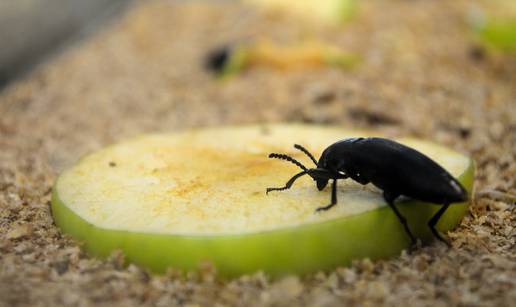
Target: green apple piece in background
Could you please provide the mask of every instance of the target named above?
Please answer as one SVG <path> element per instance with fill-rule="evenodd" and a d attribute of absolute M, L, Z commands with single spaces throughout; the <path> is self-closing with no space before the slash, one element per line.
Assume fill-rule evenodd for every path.
<path fill-rule="evenodd" d="M 330 190 L 318 191 L 312 179 L 307 176 L 298 180 L 290 190 L 265 195 L 265 188 L 281 186 L 298 171 L 295 165 L 266 157 L 271 152 L 288 153 L 308 166 L 312 162 L 291 146 L 295 143 L 302 144 L 318 157 L 324 148 L 343 138 L 371 135 L 362 131 L 351 131 L 338 128 L 303 125 L 268 125 L 258 126 L 216 128 L 167 134 L 146 135 L 104 148 L 83 158 L 59 176 L 53 189 L 52 210 L 56 223 L 63 232 L 82 242 L 85 250 L 94 256 L 105 257 L 117 249 L 123 251 L 128 262 L 135 263 L 156 272 L 163 272 L 172 267 L 183 270 L 196 270 L 200 262 L 211 261 L 223 277 L 231 277 L 261 271 L 273 276 L 310 273 L 350 264 L 352 260 L 364 258 L 379 259 L 397 255 L 411 243 L 399 221 L 382 199 L 381 191 L 371 185 L 363 186 L 350 180 L 339 180 L 338 205 L 325 212 L 315 214 L 314 209 L 330 202 Z M 443 166 L 463 184 L 471 194 L 475 166 L 470 158 L 438 145 L 418 140 L 400 139 L 399 141 L 423 152 Z M 406 199 L 397 203 L 398 208 L 408 219 L 411 231 L 425 243 L 434 239 L 426 223 L 441 206 Z M 467 209 L 468 203 L 451 205 L 437 225 L 440 231 L 445 232 L 457 226 Z"/>
<path fill-rule="evenodd" d="M 238 73 L 251 66 L 264 66 L 273 67 L 280 70 L 301 69 L 311 66 L 328 66 L 343 69 L 350 69 L 361 61 L 358 56 L 354 54 L 346 52 L 339 47 L 316 40 L 312 41 L 303 41 L 286 45 L 279 45 L 265 40 L 259 41 L 245 44 L 235 44 L 233 47 L 224 49 L 227 55 L 225 62 L 220 69 L 220 71 L 215 71 L 218 77 L 225 78 Z M 213 54 L 219 53 L 223 49 L 215 49 Z"/>
<path fill-rule="evenodd" d="M 330 24 L 339 24 L 351 18 L 356 12 L 357 8 L 357 4 L 355 0 L 274 0 L 245 0 L 245 1 L 265 10 L 269 12 L 278 12 L 306 18 L 307 19 L 318 20 Z"/>
<path fill-rule="evenodd" d="M 498 50 L 503 52 L 516 53 L 516 1 L 498 0 L 491 0 L 476 2 L 471 8 L 469 12 L 469 22 L 473 29 L 480 44 L 490 49 Z"/>
<path fill-rule="evenodd" d="M 481 40 L 486 44 L 490 46 L 499 50 L 507 52 L 516 53 L 516 16 L 514 20 L 498 21 L 487 22 L 483 28 L 479 30 L 479 35 Z"/>

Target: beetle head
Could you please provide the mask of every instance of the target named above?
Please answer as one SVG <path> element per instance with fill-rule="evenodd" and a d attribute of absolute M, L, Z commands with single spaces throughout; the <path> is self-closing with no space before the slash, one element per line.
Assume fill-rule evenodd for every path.
<path fill-rule="evenodd" d="M 275 158 L 285 160 L 290 162 L 296 165 L 304 171 L 294 177 L 297 178 L 307 173 L 316 183 L 318 190 L 323 190 L 327 186 L 329 179 L 335 179 L 333 175 L 323 166 L 324 159 L 317 161 L 311 153 L 301 145 L 295 144 L 294 147 L 299 150 L 306 154 L 313 162 L 316 166 L 316 168 L 311 168 L 309 169 L 299 162 L 293 158 L 287 155 L 274 153 L 270 154 L 268 158 Z"/>
<path fill-rule="evenodd" d="M 284 187 L 278 188 L 267 188 L 266 193 L 273 191 L 280 191 L 284 190 L 289 189 L 296 180 L 301 177 L 307 174 L 314 180 L 319 191 L 321 191 L 327 186 L 329 179 L 338 179 L 337 176 L 328 170 L 317 166 L 317 162 L 313 156 L 303 147 L 299 145 L 295 145 L 295 148 L 302 151 L 309 156 L 312 161 L 316 164 L 316 168 L 308 168 L 298 161 L 293 158 L 289 156 L 284 154 L 272 153 L 269 156 L 269 158 L 281 159 L 292 163 L 302 169 L 302 172 L 295 175 L 288 181 Z"/>
<path fill-rule="evenodd" d="M 321 191 L 325 188 L 328 183 L 329 180 L 327 179 L 318 179 L 316 181 L 317 183 L 317 187 L 319 191 Z"/>
<path fill-rule="evenodd" d="M 329 179 L 333 178 L 330 173 L 326 170 L 321 168 L 311 168 L 313 169 L 308 169 L 307 172 L 309 175 L 316 183 L 318 190 L 320 191 L 324 189 L 328 183 Z"/>

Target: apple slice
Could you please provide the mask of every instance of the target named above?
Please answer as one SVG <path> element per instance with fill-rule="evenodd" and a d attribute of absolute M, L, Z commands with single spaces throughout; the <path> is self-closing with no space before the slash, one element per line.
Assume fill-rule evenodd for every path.
<path fill-rule="evenodd" d="M 371 185 L 363 186 L 351 180 L 339 180 L 338 205 L 326 212 L 314 213 L 316 208 L 330 202 L 330 190 L 318 191 L 312 179 L 307 176 L 298 180 L 290 190 L 265 195 L 266 187 L 282 186 L 298 170 L 294 165 L 266 158 L 270 152 L 288 153 L 307 165 L 312 162 L 291 147 L 295 143 L 302 144 L 317 156 L 329 145 L 340 139 L 371 134 L 337 128 L 303 125 L 267 125 L 262 126 L 232 127 L 143 136 L 108 147 L 85 157 L 60 175 L 53 190 L 52 209 L 56 224 L 66 233 L 84 243 L 84 248 L 93 255 L 104 257 L 117 248 L 124 252 L 128 261 L 142 265 L 156 272 L 164 272 L 169 266 L 185 270 L 195 270 L 200 262 L 211 261 L 223 276 L 236 276 L 261 270 L 274 276 L 290 273 L 308 273 L 347 265 L 354 259 L 365 258 L 377 259 L 396 255 L 409 246 L 410 241 L 398 219 L 382 199 L 381 191 Z M 431 157 L 448 170 L 471 192 L 473 180 L 474 166 L 471 159 L 446 148 L 423 141 L 404 139 L 399 141 L 417 149 Z M 426 222 L 441 207 L 412 200 L 401 200 L 397 206 L 408 219 L 412 232 L 426 243 L 433 239 Z M 467 210 L 467 202 L 450 206 L 437 225 L 442 232 L 455 228 Z"/>
<path fill-rule="evenodd" d="M 247 2 L 272 13 L 280 13 L 293 15 L 307 19 L 319 20 L 320 21 L 331 24 L 338 24 L 350 18 L 356 11 L 356 0 L 290 0 L 245 0 Z"/>
<path fill-rule="evenodd" d="M 311 67 L 319 67 L 326 66 L 344 69 L 349 69 L 358 63 L 360 59 L 357 55 L 347 52 L 334 45 L 315 40 L 300 41 L 289 45 L 279 45 L 267 40 L 258 40 L 254 42 L 250 42 L 217 48 L 209 52 L 206 61 L 206 67 L 220 77 L 227 77 L 240 72 L 249 67 L 258 66 L 262 66 L 271 67 L 282 70 L 301 69 Z"/>
<path fill-rule="evenodd" d="M 486 22 L 481 28 L 477 29 L 477 34 L 479 39 L 482 44 L 492 49 L 498 50 L 510 53 L 516 53 L 516 16 L 511 20 L 494 20 Z"/>
<path fill-rule="evenodd" d="M 473 6 L 469 13 L 469 22 L 476 35 L 476 38 L 479 44 L 492 51 L 500 51 L 514 54 L 516 51 L 516 1 L 497 0 L 493 0 L 488 2 L 477 4 L 480 6 Z"/>

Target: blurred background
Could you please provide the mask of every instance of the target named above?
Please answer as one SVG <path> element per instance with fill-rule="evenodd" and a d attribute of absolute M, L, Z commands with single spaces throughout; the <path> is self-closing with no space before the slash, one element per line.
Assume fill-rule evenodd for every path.
<path fill-rule="evenodd" d="M 42 61 L 48 56 L 70 43 L 75 41 L 96 30 L 100 26 L 106 23 L 109 19 L 118 15 L 127 7 L 132 0 L 6 0 L 0 0 L 0 88 L 6 85 L 8 81 L 28 71 L 32 67 Z"/>
<path fill-rule="evenodd" d="M 94 32 L 127 10 L 134 1 L 129 0 L 36 0 L 1 0 L 0 5 L 0 41 L 3 45 L 0 49 L 0 88 L 27 71 L 64 47 Z M 483 48 L 489 45 L 502 50 L 515 52 L 516 48 L 516 1 L 506 0 L 483 1 L 471 1 L 464 6 L 464 21 L 470 26 L 472 37 L 471 55 L 478 58 L 484 55 Z M 263 8 L 271 12 L 287 12 L 292 15 L 314 15 L 326 22 L 342 22 L 351 18 L 356 14 L 359 1 L 348 0 L 302 1 L 280 0 L 247 0 L 241 1 Z M 206 2 L 232 2 L 230 1 L 213 1 L 206 0 Z M 188 1 L 172 1 L 168 2 L 188 2 Z M 273 53 L 279 50 L 273 49 Z"/>

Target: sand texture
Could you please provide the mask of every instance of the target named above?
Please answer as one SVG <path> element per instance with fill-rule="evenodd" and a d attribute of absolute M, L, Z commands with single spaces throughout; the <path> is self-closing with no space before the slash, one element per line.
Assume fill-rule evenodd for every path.
<path fill-rule="evenodd" d="M 514 306 L 516 299 L 516 212 L 515 208 L 516 148 L 516 59 L 514 55 L 481 52 L 476 46 L 466 23 L 469 1 L 364 1 L 362 11 L 344 27 L 318 26 L 278 16 L 267 16 L 251 8 L 233 2 L 169 1 L 151 1 L 138 4 L 117 22 L 96 35 L 74 46 L 0 93 L 0 306 L 335 306 L 339 305 L 432 306 Z M 59 173 L 82 155 L 124 138 L 147 132 L 177 131 L 195 127 L 260 123 L 265 122 L 303 122 L 338 125 L 347 128 L 379 129 L 393 137 L 418 137 L 442 144 L 472 156 L 477 164 L 475 200 L 460 227 L 448 234 L 453 248 L 437 242 L 390 260 L 377 261 L 361 260 L 348 267 L 304 277 L 290 276 L 276 281 L 261 273 L 227 281 L 217 279 L 210 265 L 203 266 L 200 273 L 183 276 L 172 270 L 165 275 L 155 276 L 134 265 L 123 266 L 123 256 L 115 252 L 108 260 L 93 259 L 81 251 L 77 243 L 61 234 L 53 223 L 49 204 L 52 184 Z M 265 67 L 256 67 L 224 81 L 217 80 L 204 70 L 202 60 L 208 50 L 225 43 L 257 37 L 264 37 L 285 44 L 313 35 L 362 56 L 362 62 L 352 70 L 322 67 L 283 71 Z"/>

